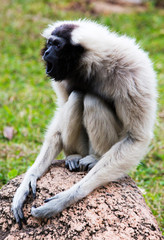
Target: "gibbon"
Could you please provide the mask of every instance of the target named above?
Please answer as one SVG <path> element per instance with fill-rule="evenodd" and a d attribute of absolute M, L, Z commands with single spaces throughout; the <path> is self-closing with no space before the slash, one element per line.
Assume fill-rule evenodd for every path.
<path fill-rule="evenodd" d="M 36 194 L 36 185 L 37 179 L 41 177 L 51 164 L 51 163 L 63 149 L 66 157 L 66 167 L 73 171 L 88 171 L 85 177 L 69 189 L 60 193 L 55 196 L 45 200 L 45 204 L 37 208 L 32 207 L 31 213 L 34 217 L 41 218 L 54 216 L 70 205 L 85 197 L 96 188 L 103 185 L 121 178 L 134 166 L 136 166 L 146 153 L 151 139 L 153 135 L 153 128 L 155 120 L 156 110 L 156 75 L 153 69 L 152 64 L 147 54 L 136 44 L 135 40 L 125 36 L 121 36 L 94 22 L 87 20 L 79 20 L 75 21 L 59 21 L 49 26 L 42 34 L 47 40 L 45 47 L 42 51 L 42 55 L 46 65 L 46 73 L 52 80 L 52 85 L 57 95 L 57 99 L 58 109 L 48 128 L 42 148 L 36 160 L 32 166 L 27 172 L 21 184 L 15 194 L 12 205 L 12 211 L 20 228 L 25 221 L 22 208 L 31 186 L 34 198 Z"/>

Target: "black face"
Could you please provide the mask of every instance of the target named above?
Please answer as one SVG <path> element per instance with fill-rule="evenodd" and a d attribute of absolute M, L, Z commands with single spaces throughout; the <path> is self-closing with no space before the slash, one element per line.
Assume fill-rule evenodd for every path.
<path fill-rule="evenodd" d="M 42 55 L 44 60 L 46 63 L 46 72 L 50 77 L 55 78 L 56 81 L 60 81 L 70 77 L 76 70 L 77 69 L 79 65 L 79 61 L 81 56 L 84 51 L 84 49 L 81 45 L 77 44 L 73 44 L 71 41 L 71 32 L 72 32 L 74 28 L 78 27 L 78 26 L 71 24 L 64 24 L 57 28 L 53 31 L 50 38 L 47 42 L 45 47 L 42 51 Z"/>

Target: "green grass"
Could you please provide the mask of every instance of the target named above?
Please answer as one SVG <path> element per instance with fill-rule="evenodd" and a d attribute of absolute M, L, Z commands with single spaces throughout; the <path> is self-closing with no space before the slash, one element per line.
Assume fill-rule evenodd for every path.
<path fill-rule="evenodd" d="M 0 57 L 1 61 L 0 72 L 0 114 L 1 118 L 0 129 L 0 184 L 1 186 L 14 177 L 22 173 L 33 163 L 38 153 L 43 140 L 44 133 L 47 125 L 53 115 L 55 107 L 55 95 L 52 90 L 49 81 L 46 77 L 44 67 L 40 55 L 40 50 L 43 44 L 43 40 L 40 33 L 47 25 L 53 21 L 61 19 L 74 19 L 86 17 L 94 19 L 101 23 L 108 25 L 111 29 L 120 33 L 135 37 L 144 49 L 149 52 L 157 73 L 159 97 L 158 102 L 158 120 L 155 129 L 155 135 L 150 147 L 150 151 L 145 158 L 137 168 L 138 169 L 130 174 L 140 187 L 145 190 L 144 196 L 147 203 L 151 209 L 161 228 L 164 227 L 162 212 L 162 196 L 162 189 L 164 185 L 164 180 L 162 177 L 162 170 L 164 166 L 164 118 L 160 117 L 164 111 L 164 13 L 163 11 L 152 8 L 143 13 L 123 14 L 114 14 L 107 16 L 91 16 L 89 12 L 84 13 L 76 11 L 72 12 L 63 10 L 71 1 L 62 1 L 46 0 L 35 1 L 29 0 L 19 0 L 11 1 L 7 0 L 1 2 L 0 25 L 0 36 L 1 50 Z M 3 137 L 3 130 L 5 126 L 13 126 L 15 131 L 14 137 L 10 142 Z"/>

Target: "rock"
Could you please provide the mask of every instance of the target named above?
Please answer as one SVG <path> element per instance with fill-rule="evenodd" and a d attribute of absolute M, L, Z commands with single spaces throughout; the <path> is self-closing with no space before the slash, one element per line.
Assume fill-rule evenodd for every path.
<path fill-rule="evenodd" d="M 138 4 L 135 4 L 135 5 L 129 2 L 126 2 L 126 4 L 120 0 L 122 2 L 118 3 L 119 2 L 114 3 L 103 1 L 95 1 L 93 0 L 92 3 L 92 11 L 97 14 L 102 14 L 107 15 L 111 13 L 131 13 L 135 11 L 136 12 L 142 12 L 146 10 L 145 6 L 135 6 Z"/>
<path fill-rule="evenodd" d="M 127 4 L 138 5 L 142 4 L 146 2 L 146 0 L 107 0 L 111 2 L 111 3 L 120 4 Z"/>
<path fill-rule="evenodd" d="M 37 195 L 36 200 L 32 201 L 32 196 L 29 196 L 24 206 L 24 211 L 27 221 L 27 225 L 23 225 L 23 229 L 19 230 L 11 212 L 11 204 L 13 196 L 23 177 L 23 175 L 17 177 L 12 180 L 3 187 L 0 192 L 0 198 L 1 202 L 0 209 L 0 240 L 42 239 L 46 240 L 53 239 L 62 240 L 69 239 L 74 240 L 78 239 L 109 240 L 127 240 L 134 239 L 139 240 L 143 239 L 148 240 L 154 240 L 163 239 L 155 219 L 152 215 L 144 200 L 140 191 L 130 177 L 126 176 L 126 177 L 116 182 L 113 182 L 92 192 L 89 196 L 70 207 L 66 209 L 55 217 L 48 219 L 41 220 L 33 218 L 30 213 L 31 207 L 33 205 L 41 205 L 45 199 L 54 195 L 70 187 L 79 180 L 86 174 L 70 172 L 65 168 L 63 166 L 63 161 L 55 161 L 47 173 L 38 181 L 37 188 Z"/>

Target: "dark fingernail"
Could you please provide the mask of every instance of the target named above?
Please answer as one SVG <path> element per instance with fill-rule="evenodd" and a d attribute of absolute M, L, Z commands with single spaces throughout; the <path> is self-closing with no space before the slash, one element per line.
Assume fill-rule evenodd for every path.
<path fill-rule="evenodd" d="M 36 208 L 36 205 L 31 206 L 34 208 Z"/>
<path fill-rule="evenodd" d="M 23 229 L 22 228 L 22 223 L 20 219 L 19 219 L 18 223 L 19 227 L 19 230 Z"/>

